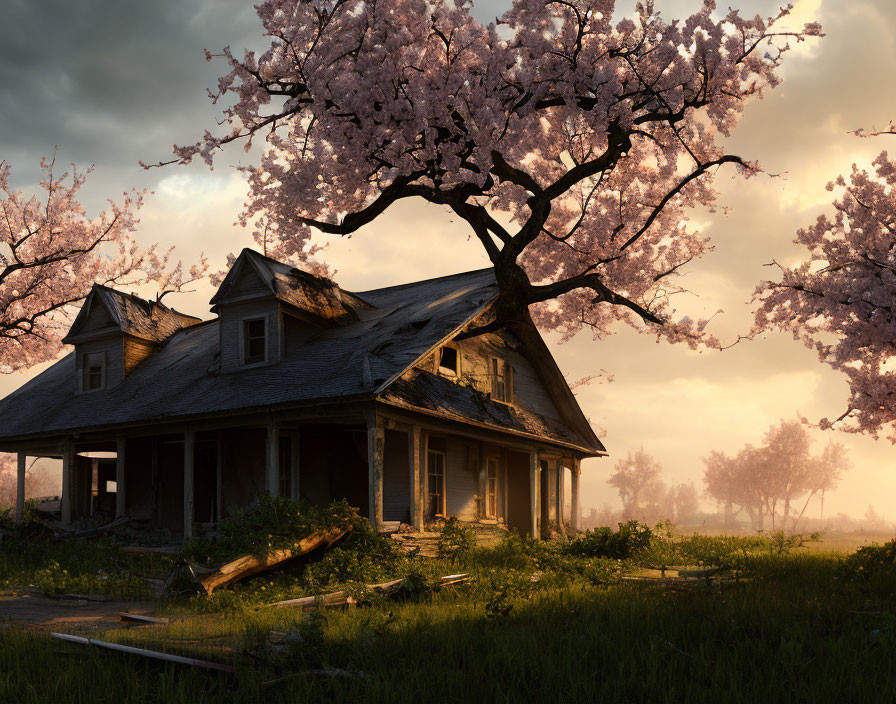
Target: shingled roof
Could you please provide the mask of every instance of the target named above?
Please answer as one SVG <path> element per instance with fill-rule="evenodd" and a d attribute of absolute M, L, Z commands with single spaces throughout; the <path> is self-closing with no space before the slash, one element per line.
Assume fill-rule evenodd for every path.
<path fill-rule="evenodd" d="M 255 410 L 378 398 L 394 405 L 425 411 L 434 404 L 447 416 L 518 434 L 534 435 L 603 455 L 604 449 L 591 432 L 587 438 L 542 417 L 471 397 L 472 392 L 430 374 L 405 373 L 422 357 L 485 311 L 498 292 L 492 268 L 354 294 L 346 292 L 343 300 L 352 301 L 353 318 L 341 324 L 322 328 L 304 343 L 300 351 L 272 365 L 219 374 L 219 318 L 176 329 L 155 352 L 133 370 L 120 384 L 97 393 L 76 394 L 75 356 L 73 352 L 0 401 L 0 440 L 217 414 L 249 412 Z M 133 304 L 125 313 L 136 312 L 140 326 L 154 320 L 143 305 Z M 429 392 L 436 392 L 439 400 L 427 399 Z M 127 306 L 131 298 L 116 297 Z M 284 275 L 295 276 L 293 269 Z"/>
<path fill-rule="evenodd" d="M 121 332 L 152 342 L 162 342 L 179 329 L 200 323 L 201 319 L 178 312 L 157 301 L 148 301 L 139 297 L 98 284 L 94 284 L 71 328 L 63 342 L 69 343 L 79 338 L 82 326 L 92 306 L 100 304 L 105 307 L 115 324 Z"/>

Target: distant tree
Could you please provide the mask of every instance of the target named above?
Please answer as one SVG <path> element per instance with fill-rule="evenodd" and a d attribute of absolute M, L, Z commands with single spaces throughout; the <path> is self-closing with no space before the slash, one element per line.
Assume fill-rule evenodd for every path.
<path fill-rule="evenodd" d="M 14 455 L 4 453 L 0 453 L 0 508 L 14 505 L 16 500 L 17 474 L 17 462 Z"/>
<path fill-rule="evenodd" d="M 670 502 L 672 506 L 672 511 L 671 515 L 677 523 L 684 524 L 693 523 L 698 515 L 699 509 L 699 497 L 697 489 L 692 482 L 678 484 L 670 489 Z"/>
<path fill-rule="evenodd" d="M 795 31 L 785 28 L 789 7 L 770 18 L 743 18 L 733 9 L 716 16 L 713 0 L 682 21 L 665 22 L 651 0 L 638 3 L 634 18 L 617 18 L 614 0 L 520 0 L 488 27 L 471 17 L 469 0 L 263 0 L 256 5 L 268 45 L 262 53 L 220 54 L 229 67 L 211 98 L 229 103 L 222 112 L 225 130 L 175 149 L 175 162 L 188 163 L 197 156 L 210 164 L 224 144 L 262 139 L 268 143 L 258 165 L 244 167 L 251 188 L 243 222 L 258 218 L 257 240 L 267 242 L 275 256 L 305 262 L 320 248 L 311 241 L 312 230 L 334 235 L 355 234 L 400 200 L 416 198 L 447 209 L 467 224 L 494 266 L 499 292 L 488 330 L 528 320 L 531 305 L 539 323 L 569 336 L 586 327 L 603 336 L 620 320 L 673 341 L 713 341 L 703 333 L 706 322 L 676 316 L 671 303 L 680 269 L 709 250 L 707 238 L 687 224 L 687 210 L 714 202 L 713 175 L 726 163 L 749 175 L 758 167 L 724 150 L 724 144 L 749 99 L 778 84 L 781 61 L 791 44 L 822 33 L 815 22 Z M 421 246 L 427 233 L 407 245 Z"/>
<path fill-rule="evenodd" d="M 762 527 L 764 518 L 770 518 L 772 529 L 795 530 L 812 498 L 821 495 L 835 487 L 841 475 L 849 466 L 845 448 L 833 442 L 818 456 L 811 455 L 811 439 L 804 425 L 799 421 L 782 421 L 765 433 L 763 446 L 757 448 L 747 445 L 734 458 L 715 451 L 704 459 L 705 467 L 704 478 L 707 494 L 726 507 L 726 516 L 736 506 L 747 511 L 754 528 Z M 804 499 L 802 509 L 797 512 L 798 503 Z"/>
<path fill-rule="evenodd" d="M 13 372 L 53 358 L 60 352 L 70 305 L 84 297 L 95 282 L 113 286 L 137 286 L 153 281 L 161 295 L 180 288 L 205 273 L 205 260 L 185 271 L 182 262 L 169 263 L 170 252 L 159 254 L 156 247 L 141 248 L 130 235 L 137 225 L 136 213 L 142 202 L 142 194 L 133 191 L 91 220 L 78 198 L 88 173 L 74 169 L 71 175 L 54 173 L 55 160 L 42 160 L 41 194 L 28 196 L 10 187 L 11 166 L 0 161 L 0 373 Z"/>
<path fill-rule="evenodd" d="M 660 477 L 662 466 L 642 448 L 635 452 L 629 452 L 626 457 L 617 461 L 614 472 L 606 482 L 617 489 L 623 506 L 623 515 L 625 519 L 644 517 L 644 510 L 656 505 L 666 491 L 665 486 Z"/>

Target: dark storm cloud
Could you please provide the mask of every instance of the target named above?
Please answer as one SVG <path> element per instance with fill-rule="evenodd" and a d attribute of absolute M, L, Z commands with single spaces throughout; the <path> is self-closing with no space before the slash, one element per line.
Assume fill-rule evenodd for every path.
<path fill-rule="evenodd" d="M 0 134 L 0 157 L 15 165 L 17 184 L 32 182 L 37 173 L 36 154 L 49 154 L 58 143 L 61 161 L 97 165 L 97 178 L 104 180 L 128 176 L 127 183 L 145 179 L 136 166 L 137 160 L 166 159 L 174 142 L 188 142 L 213 123 L 214 111 L 204 92 L 224 69 L 220 62 L 205 62 L 203 48 L 215 50 L 231 43 L 235 49 L 260 42 L 260 26 L 251 3 L 244 0 L 155 0 L 151 2 L 96 0 L 43 0 L 36 2 L 5 0 L 0 18 Z"/>

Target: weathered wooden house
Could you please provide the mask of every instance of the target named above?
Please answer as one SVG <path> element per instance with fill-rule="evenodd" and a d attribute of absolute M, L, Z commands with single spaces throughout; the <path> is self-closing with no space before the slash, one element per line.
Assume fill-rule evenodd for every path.
<path fill-rule="evenodd" d="M 399 520 L 419 528 L 433 515 L 499 522 L 538 536 L 552 522 L 578 523 L 581 458 L 606 455 L 536 328 L 458 339 L 464 330 L 487 319 L 497 290 L 492 270 L 481 270 L 356 294 L 250 250 L 243 250 L 211 301 L 214 318 L 205 322 L 149 301 L 95 285 L 65 339 L 75 350 L 0 402 L 0 451 L 19 453 L 18 514 L 23 510 L 26 461 L 29 456 L 62 458 L 62 521 L 100 513 L 124 515 L 191 536 L 196 524 L 211 524 L 264 491 L 323 503 L 343 497 L 378 525 Z M 571 480 L 572 515 L 563 517 L 565 480 Z"/>

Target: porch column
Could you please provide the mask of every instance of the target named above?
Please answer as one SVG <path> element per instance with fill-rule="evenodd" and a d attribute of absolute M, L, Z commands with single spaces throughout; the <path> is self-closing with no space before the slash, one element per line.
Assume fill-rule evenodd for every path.
<path fill-rule="evenodd" d="M 72 438 L 68 437 L 63 441 L 62 458 L 62 485 L 61 508 L 61 519 L 63 524 L 70 524 L 72 520 L 72 487 L 74 471 L 75 457 L 74 446 Z"/>
<path fill-rule="evenodd" d="M 219 524 L 223 515 L 223 490 L 222 486 L 223 476 L 223 431 L 219 430 L 216 435 L 216 493 L 215 522 Z"/>
<path fill-rule="evenodd" d="M 571 470 L 571 492 L 572 496 L 571 519 L 571 525 L 574 530 L 581 530 L 581 523 L 580 492 L 579 489 L 580 483 L 581 461 L 579 458 L 575 458 Z"/>
<path fill-rule="evenodd" d="M 532 538 L 540 538 L 538 520 L 539 516 L 538 509 L 538 499 L 540 479 L 539 474 L 539 466 L 538 453 L 536 449 L 530 450 L 530 533 Z"/>
<path fill-rule="evenodd" d="M 273 417 L 268 421 L 267 432 L 267 436 L 266 455 L 267 459 L 266 480 L 266 490 L 272 496 L 279 496 L 279 461 L 280 455 L 279 446 L 280 432 L 279 427 Z"/>
<path fill-rule="evenodd" d="M 558 482 L 557 490 L 558 494 L 557 507 L 557 512 L 558 522 L 563 533 L 565 527 L 564 522 L 563 507 L 564 509 L 565 483 L 565 474 L 566 470 L 565 460 L 557 464 Z"/>
<path fill-rule="evenodd" d="M 410 429 L 408 436 L 409 442 L 408 450 L 409 454 L 410 482 L 410 514 L 412 527 L 417 531 L 423 531 L 423 505 L 421 487 L 421 431 L 419 426 L 413 425 Z"/>
<path fill-rule="evenodd" d="M 184 530 L 184 539 L 192 537 L 193 533 L 194 509 L 194 454 L 195 434 L 192 429 L 184 430 L 184 457 L 183 461 L 184 469 L 183 473 L 184 477 L 183 497 L 184 521 L 183 532 Z"/>
<path fill-rule="evenodd" d="M 370 414 L 367 421 L 368 453 L 369 487 L 369 519 L 373 527 L 378 530 L 383 520 L 383 498 L 382 493 L 383 471 L 384 427 L 378 422 L 375 414 Z"/>
<path fill-rule="evenodd" d="M 24 516 L 25 492 L 25 484 L 27 457 L 25 453 L 19 452 L 17 455 L 17 487 L 16 500 L 15 519 L 17 523 L 22 523 Z"/>
<path fill-rule="evenodd" d="M 116 518 L 124 516 L 126 508 L 126 483 L 125 466 L 126 456 L 125 458 L 126 444 L 125 439 L 122 435 L 116 438 L 116 507 L 115 512 Z"/>

